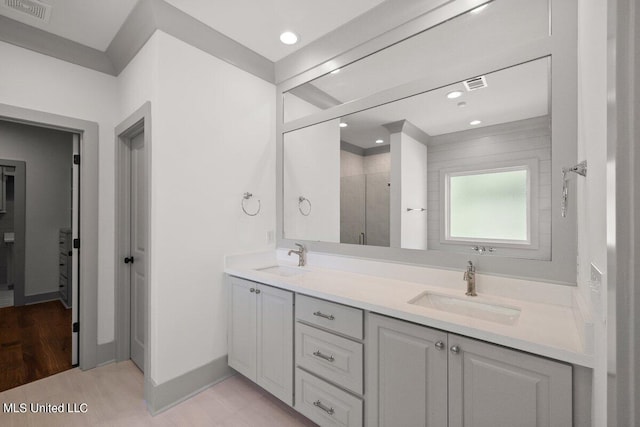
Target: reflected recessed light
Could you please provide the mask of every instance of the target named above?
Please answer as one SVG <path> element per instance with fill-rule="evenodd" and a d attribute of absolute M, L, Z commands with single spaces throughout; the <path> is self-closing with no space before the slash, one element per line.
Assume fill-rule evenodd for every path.
<path fill-rule="evenodd" d="M 458 102 L 457 106 L 461 108 L 463 108 L 467 106 L 467 103 L 465 102 Z"/>
<path fill-rule="evenodd" d="M 470 13 L 474 14 L 478 14 L 479 13 L 488 7 L 489 3 L 482 5 L 471 10 Z"/>
<path fill-rule="evenodd" d="M 280 35 L 280 41 L 285 44 L 288 45 L 292 45 L 298 42 L 298 37 L 295 33 L 288 31 L 284 32 Z"/>
<path fill-rule="evenodd" d="M 340 68 L 339 68 L 337 69 L 336 69 L 330 72 L 330 74 L 336 74 L 340 72 Z"/>
<path fill-rule="evenodd" d="M 446 95 L 448 99 L 454 99 L 459 97 L 462 96 L 463 93 L 460 91 L 454 91 L 447 93 L 447 95 Z"/>
<path fill-rule="evenodd" d="M 384 140 L 380 139 L 379 139 L 375 141 L 376 144 L 380 144 L 384 143 Z"/>
<path fill-rule="evenodd" d="M 349 125 L 347 123 L 341 122 L 339 125 L 340 128 L 345 128 Z"/>
<path fill-rule="evenodd" d="M 478 125 L 482 123 L 482 121 L 478 120 L 474 120 L 469 123 L 469 124 L 473 126 L 474 126 Z"/>

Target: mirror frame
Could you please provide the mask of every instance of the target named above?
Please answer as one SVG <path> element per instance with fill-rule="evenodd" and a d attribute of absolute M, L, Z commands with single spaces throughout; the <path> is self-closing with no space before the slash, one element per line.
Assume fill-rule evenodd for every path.
<path fill-rule="evenodd" d="M 303 242 L 309 251 L 457 270 L 462 270 L 468 260 L 473 260 L 482 273 L 576 286 L 577 232 L 576 180 L 570 182 L 568 213 L 566 218 L 561 217 L 559 202 L 561 198 L 561 167 L 577 164 L 577 1 L 549 0 L 550 16 L 550 36 L 525 43 L 520 49 L 486 55 L 483 59 L 466 64 L 465 71 L 445 72 L 436 70 L 424 79 L 404 84 L 283 124 L 284 110 L 283 100 L 285 92 L 325 74 L 336 68 L 342 67 L 468 11 L 486 2 L 482 0 L 431 1 L 419 0 L 425 11 L 422 15 L 337 56 L 322 58 L 323 52 L 335 51 L 338 40 L 328 38 L 304 48 L 310 52 L 308 56 L 318 58 L 316 66 L 296 74 L 300 67 L 293 62 L 283 74 L 291 76 L 277 85 L 276 95 L 277 239 L 277 247 L 293 247 L 295 242 Z M 283 201 L 284 186 L 283 169 L 283 134 L 298 129 L 440 87 L 475 76 L 502 69 L 547 56 L 551 56 L 551 110 L 552 162 L 552 261 L 546 261 L 450 252 L 431 250 L 418 250 L 291 239 L 284 238 Z"/>

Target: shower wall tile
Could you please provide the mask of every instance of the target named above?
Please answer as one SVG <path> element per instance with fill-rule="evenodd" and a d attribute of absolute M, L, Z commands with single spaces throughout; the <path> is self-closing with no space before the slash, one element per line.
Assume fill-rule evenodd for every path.
<path fill-rule="evenodd" d="M 340 163 L 341 177 L 360 175 L 364 174 L 364 158 L 365 157 L 342 150 L 340 152 L 341 165 Z"/>
<path fill-rule="evenodd" d="M 389 172 L 391 168 L 391 157 L 390 152 L 387 152 L 368 156 L 364 157 L 364 174 L 371 174 L 385 172 Z"/>

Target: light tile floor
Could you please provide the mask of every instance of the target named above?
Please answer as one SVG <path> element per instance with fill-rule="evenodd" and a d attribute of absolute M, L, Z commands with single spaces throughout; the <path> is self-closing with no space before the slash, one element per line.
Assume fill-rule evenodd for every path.
<path fill-rule="evenodd" d="M 148 413 L 143 398 L 143 375 L 131 361 L 111 364 L 84 372 L 76 368 L 35 382 L 0 393 L 0 426 L 34 426 L 184 426 L 275 427 L 314 426 L 316 425 L 242 376 L 236 375 L 209 388 L 189 399 L 154 417 Z M 5 413 L 5 403 L 31 403 L 49 404 L 87 404 L 87 413 L 29 413 Z"/>

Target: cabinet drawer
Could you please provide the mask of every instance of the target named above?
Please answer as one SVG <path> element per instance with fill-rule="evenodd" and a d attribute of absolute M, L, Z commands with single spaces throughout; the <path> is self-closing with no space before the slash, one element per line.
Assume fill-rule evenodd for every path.
<path fill-rule="evenodd" d="M 296 384 L 295 409 L 321 426 L 330 426 L 359 427 L 363 425 L 363 401 L 300 369 L 296 367 Z"/>
<path fill-rule="evenodd" d="M 359 394 L 363 394 L 363 344 L 299 323 L 296 323 L 296 364 L 317 375 Z"/>
<path fill-rule="evenodd" d="M 308 323 L 315 325 L 358 339 L 363 339 L 363 311 L 355 308 L 303 295 L 297 294 L 295 310 L 296 314 L 296 318 Z"/>

